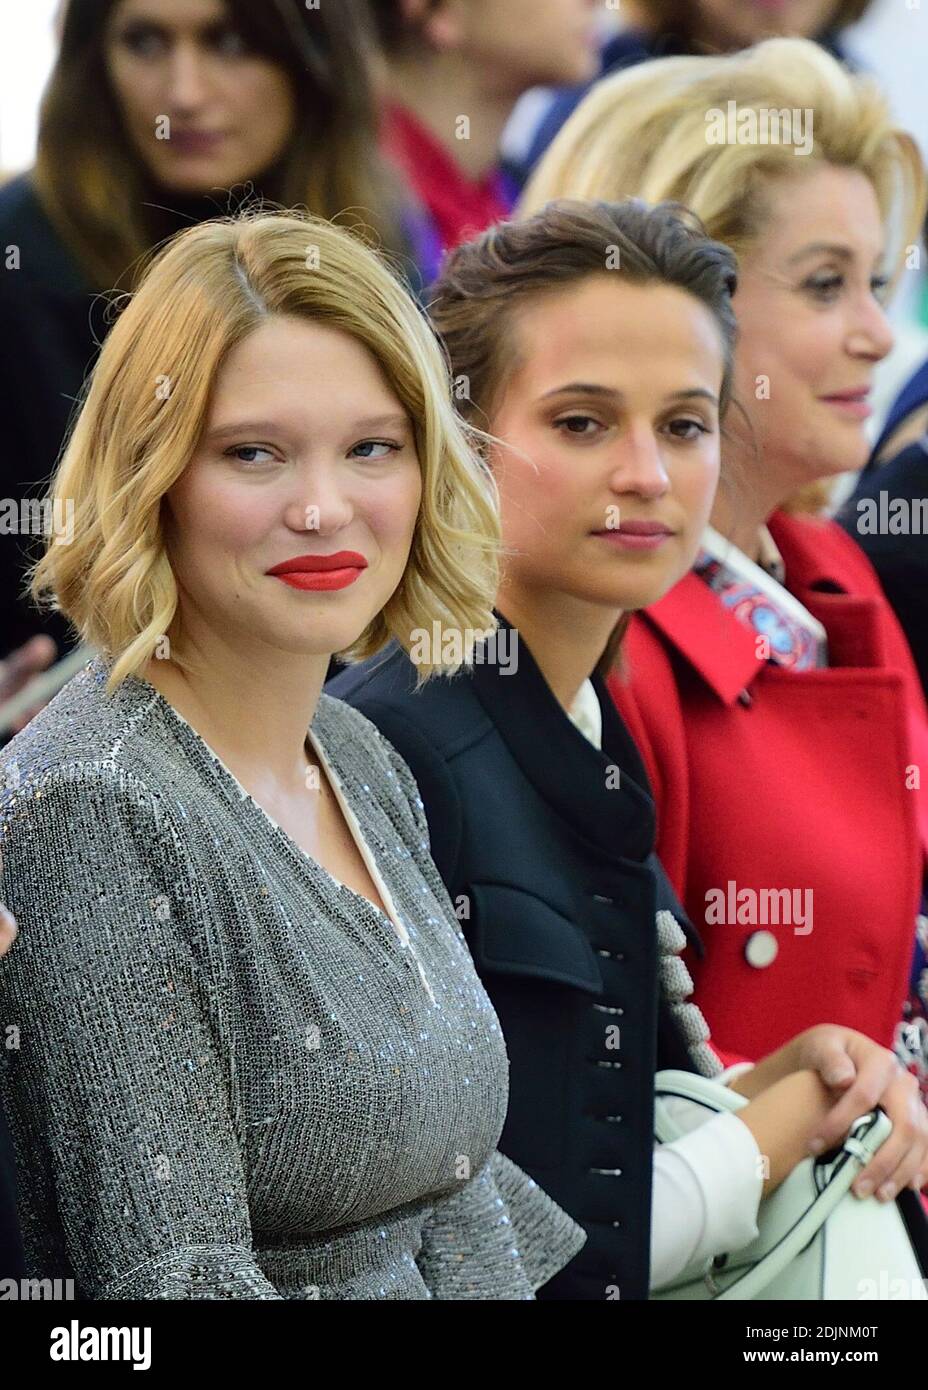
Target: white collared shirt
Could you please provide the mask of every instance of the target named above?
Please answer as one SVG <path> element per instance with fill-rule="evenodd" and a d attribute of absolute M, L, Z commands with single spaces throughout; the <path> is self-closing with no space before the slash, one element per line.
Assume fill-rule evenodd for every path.
<path fill-rule="evenodd" d="M 672 1143 L 656 1146 L 653 1162 L 650 1285 L 653 1291 L 669 1283 L 694 1261 L 703 1261 L 746 1245 L 758 1235 L 756 1220 L 763 1187 L 763 1166 L 758 1146 L 750 1130 L 733 1114 L 718 1115 L 706 1121 L 704 1109 L 685 1100 L 672 1102 L 673 1118 L 690 1131 Z M 569 712 L 570 719 L 597 749 L 602 749 L 602 711 L 592 682 L 588 679 L 580 687 Z M 750 1068 L 751 1063 L 742 1063 L 725 1070 L 718 1079 L 724 1085 Z"/>

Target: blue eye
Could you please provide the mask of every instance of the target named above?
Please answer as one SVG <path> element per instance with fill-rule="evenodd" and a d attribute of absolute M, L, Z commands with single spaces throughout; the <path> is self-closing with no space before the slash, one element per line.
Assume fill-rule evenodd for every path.
<path fill-rule="evenodd" d="M 379 440 L 365 440 L 354 446 L 350 452 L 354 456 L 367 459 L 378 460 L 388 457 L 390 453 L 399 452 L 402 446 L 397 443 Z M 368 453 L 358 453 L 359 450 L 371 450 L 380 448 L 386 452 L 380 454 Z"/>
<path fill-rule="evenodd" d="M 824 302 L 832 302 L 844 286 L 845 281 L 843 276 L 835 274 L 822 276 L 812 277 L 804 283 L 804 288 L 810 291 L 815 297 Z"/>
<path fill-rule="evenodd" d="M 252 464 L 257 464 L 266 460 L 259 460 L 253 457 L 244 457 L 244 455 L 254 455 L 258 453 L 266 453 L 271 460 L 274 457 L 270 450 L 259 446 L 235 446 L 225 451 L 225 457 L 234 457 L 239 461 L 247 465 Z"/>

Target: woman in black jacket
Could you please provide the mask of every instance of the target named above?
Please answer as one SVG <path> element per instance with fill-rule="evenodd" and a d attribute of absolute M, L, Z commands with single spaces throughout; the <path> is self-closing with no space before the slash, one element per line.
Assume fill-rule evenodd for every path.
<path fill-rule="evenodd" d="M 912 1182 L 926 1162 L 928 1127 L 912 1115 L 907 1081 L 891 1054 L 844 1028 L 813 1028 L 746 1071 L 736 1066 L 724 1079 L 752 1101 L 738 1116 L 721 1116 L 653 1156 L 653 1072 L 666 1066 L 722 1074 L 678 951 L 695 938 L 654 856 L 654 813 L 642 762 L 603 685 L 623 634 L 621 613 L 656 600 L 691 565 L 713 500 L 719 465 L 719 430 L 731 384 L 733 257 L 668 209 L 629 204 L 553 204 L 523 223 L 503 224 L 453 254 L 436 289 L 432 315 L 449 351 L 456 392 L 473 424 L 480 423 L 500 498 L 505 559 L 497 603 L 498 630 L 476 645 L 472 667 L 417 689 L 416 660 L 465 659 L 468 635 L 440 629 L 412 634 L 409 657 L 400 649 L 338 675 L 327 690 L 359 707 L 398 749 L 416 777 L 429 825 L 431 848 L 501 1022 L 511 1058 L 510 1108 L 500 1147 L 587 1228 L 587 1245 L 539 1296 L 570 1299 L 643 1298 L 688 1267 L 753 1239 L 758 1201 L 820 1140 L 829 1144 L 879 1098 L 896 1122 L 895 1149 L 881 1153 L 868 1178 Z"/>
<path fill-rule="evenodd" d="M 373 41 L 363 0 L 309 7 L 296 0 L 207 0 L 179 18 L 177 6 L 161 0 L 69 0 L 57 59 L 41 104 L 36 167 L 0 187 L 0 432 L 3 438 L 0 495 L 19 504 L 18 526 L 0 525 L 0 658 L 39 631 L 69 645 L 69 627 L 58 614 L 41 615 L 21 596 L 25 567 L 42 549 L 40 517 L 22 509 L 23 500 L 39 498 L 56 461 L 83 384 L 113 317 L 112 290 L 128 290 L 158 243 L 184 227 L 261 199 L 334 218 L 346 214 L 373 229 L 385 246 L 400 255 L 408 249 L 402 214 L 377 149 L 377 119 L 370 68 Z"/>

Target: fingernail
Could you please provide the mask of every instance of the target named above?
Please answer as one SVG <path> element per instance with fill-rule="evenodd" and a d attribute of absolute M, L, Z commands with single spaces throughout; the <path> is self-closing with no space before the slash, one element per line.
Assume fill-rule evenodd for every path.
<path fill-rule="evenodd" d="M 825 1143 L 823 1139 L 819 1138 L 815 1138 L 809 1141 L 809 1149 L 811 1153 L 817 1155 L 823 1152 L 825 1148 Z"/>
<path fill-rule="evenodd" d="M 877 1194 L 879 1200 L 887 1202 L 895 1197 L 897 1189 L 895 1183 L 890 1181 L 884 1184 L 879 1190 Z"/>
<path fill-rule="evenodd" d="M 857 1195 L 862 1198 L 868 1197 L 871 1193 L 873 1189 L 873 1184 L 869 1179 L 864 1179 L 856 1185 L 855 1190 Z"/>
<path fill-rule="evenodd" d="M 926 1185 L 926 1181 L 928 1181 L 928 1174 L 924 1173 L 920 1173 L 912 1180 L 911 1187 L 918 1193 Z"/>
<path fill-rule="evenodd" d="M 825 1077 L 826 1084 L 830 1086 L 836 1086 L 840 1084 L 844 1081 L 852 1078 L 855 1073 L 851 1070 L 843 1067 L 832 1070 Z"/>

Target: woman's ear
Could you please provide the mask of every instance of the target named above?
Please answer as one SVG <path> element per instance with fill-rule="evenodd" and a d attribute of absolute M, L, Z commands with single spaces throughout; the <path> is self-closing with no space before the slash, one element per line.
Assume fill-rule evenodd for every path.
<path fill-rule="evenodd" d="M 464 7 L 470 0 L 402 0 L 405 13 L 412 12 L 411 23 L 418 27 L 432 49 L 442 52 L 455 51 L 461 47 L 465 31 Z"/>

